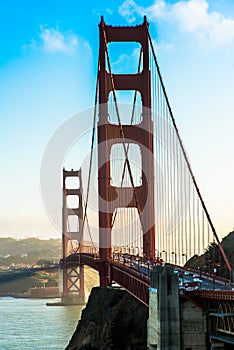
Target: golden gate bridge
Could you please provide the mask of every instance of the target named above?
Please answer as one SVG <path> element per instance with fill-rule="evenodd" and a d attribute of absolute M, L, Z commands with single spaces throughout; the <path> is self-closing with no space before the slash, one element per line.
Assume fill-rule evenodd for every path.
<path fill-rule="evenodd" d="M 102 17 L 99 26 L 100 43 L 91 147 L 88 172 L 83 180 L 81 170 L 63 170 L 63 226 L 62 239 L 63 257 L 61 261 L 63 269 L 63 294 L 62 298 L 64 302 L 84 302 L 84 265 L 90 266 L 99 272 L 100 286 L 107 287 L 116 282 L 144 304 L 149 306 L 150 272 L 164 264 L 173 266 L 177 273 L 184 275 L 188 269 L 183 265 L 191 259 L 196 259 L 197 269 L 190 271 L 207 282 L 210 287 L 187 291 L 182 290 L 179 297 L 188 297 L 206 308 L 208 300 L 216 300 L 220 308 L 229 312 L 229 333 L 234 335 L 233 316 L 233 305 L 234 297 L 230 281 L 213 276 L 217 263 L 217 255 L 211 253 L 209 263 L 212 267 L 212 276 L 208 275 L 199 264 L 200 258 L 212 245 L 218 247 L 221 264 L 225 264 L 232 278 L 232 270 L 199 189 L 175 121 L 162 78 L 146 18 L 141 25 L 124 27 L 107 25 Z M 139 42 L 139 58 L 135 73 L 129 74 L 117 74 L 113 72 L 109 44 L 121 42 Z M 121 90 L 127 92 L 132 103 L 124 104 L 119 100 Z M 79 186 L 71 188 L 67 185 L 70 178 L 77 178 Z M 92 230 L 94 226 L 98 227 L 98 242 Z M 227 330 L 227 321 L 223 322 L 223 331 Z M 93 201 L 97 201 L 98 211 L 94 208 Z M 86 183 L 86 188 L 81 184 Z"/>

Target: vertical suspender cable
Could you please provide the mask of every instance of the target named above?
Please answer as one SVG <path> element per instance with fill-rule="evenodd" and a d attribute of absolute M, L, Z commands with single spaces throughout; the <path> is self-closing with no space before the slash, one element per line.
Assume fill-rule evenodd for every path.
<path fill-rule="evenodd" d="M 205 204 L 201 194 L 194 175 L 189 161 L 186 152 L 184 148 L 183 143 L 178 130 L 172 111 L 168 98 L 164 84 L 162 80 L 162 78 L 157 60 L 155 52 L 153 47 L 152 40 L 149 33 L 148 28 L 147 29 L 148 36 L 150 43 L 151 47 L 158 73 L 163 91 L 169 111 L 172 122 L 176 131 L 179 142 L 183 153 L 184 157 L 186 163 L 194 185 L 196 189 L 197 193 L 202 205 L 203 209 L 205 212 L 208 221 L 214 236 L 215 236 L 218 245 L 225 262 L 229 270 L 230 271 L 231 271 L 231 267 L 227 257 L 220 242 L 219 238 L 216 231 Z"/>

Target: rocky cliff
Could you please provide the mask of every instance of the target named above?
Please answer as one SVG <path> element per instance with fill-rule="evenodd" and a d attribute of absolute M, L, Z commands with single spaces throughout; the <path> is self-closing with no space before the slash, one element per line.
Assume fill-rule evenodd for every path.
<path fill-rule="evenodd" d="M 144 350 L 148 347 L 146 346 L 147 338 L 147 327 L 148 309 L 124 290 L 108 288 L 93 287 L 86 307 L 82 312 L 82 316 L 68 346 L 65 350 Z"/>

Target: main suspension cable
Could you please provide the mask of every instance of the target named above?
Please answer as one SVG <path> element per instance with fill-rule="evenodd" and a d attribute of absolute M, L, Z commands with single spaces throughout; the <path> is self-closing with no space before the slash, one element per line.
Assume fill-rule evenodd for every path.
<path fill-rule="evenodd" d="M 88 227 L 88 231 L 91 242 L 95 249 L 96 249 L 96 247 L 93 241 L 91 233 L 88 219 L 87 214 L 88 201 L 90 188 L 91 178 L 91 174 L 93 158 L 94 143 L 95 137 L 96 124 L 97 114 L 97 106 L 98 94 L 98 90 L 99 74 L 100 60 L 98 60 L 98 69 L 96 82 L 95 99 L 95 104 L 93 121 L 92 132 L 91 150 L 90 154 L 89 169 L 88 177 L 87 190 L 85 203 L 84 212 L 84 218 L 82 222 L 81 235 L 82 238 L 83 236 L 85 219 Z M 80 244 L 79 242 L 79 246 L 80 248 Z"/>

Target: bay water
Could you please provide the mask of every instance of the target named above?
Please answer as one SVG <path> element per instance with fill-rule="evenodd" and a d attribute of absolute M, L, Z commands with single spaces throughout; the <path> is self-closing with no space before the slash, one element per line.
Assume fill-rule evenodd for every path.
<path fill-rule="evenodd" d="M 81 316 L 82 306 L 46 306 L 46 302 L 57 302 L 61 300 L 57 299 L 29 299 L 5 297 L 0 298 L 0 350 L 64 350 L 67 346 Z"/>

